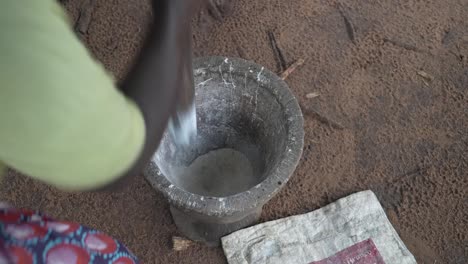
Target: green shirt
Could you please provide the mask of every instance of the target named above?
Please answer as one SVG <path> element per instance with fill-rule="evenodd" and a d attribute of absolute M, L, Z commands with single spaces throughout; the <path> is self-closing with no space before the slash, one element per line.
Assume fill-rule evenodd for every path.
<path fill-rule="evenodd" d="M 100 187 L 111 182 L 124 173 L 134 162 L 142 150 L 145 135 L 144 121 L 140 112 L 134 103 L 127 99 L 116 89 L 114 80 L 99 63 L 95 61 L 71 29 L 66 15 L 56 0 L 6 0 L 1 3 L 0 16 L 0 168 L 6 165 L 34 178 L 66 190 L 85 190 Z"/>

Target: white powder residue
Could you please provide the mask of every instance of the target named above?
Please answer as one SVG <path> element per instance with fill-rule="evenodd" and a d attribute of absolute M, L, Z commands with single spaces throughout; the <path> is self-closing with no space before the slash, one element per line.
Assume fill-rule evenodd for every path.
<path fill-rule="evenodd" d="M 256 184 L 257 179 L 253 172 L 252 165 L 245 155 L 238 151 L 227 148 L 212 151 L 200 156 L 188 167 L 176 172 L 172 178 L 175 184 L 188 191 L 200 195 L 216 197 L 224 197 L 245 191 Z"/>

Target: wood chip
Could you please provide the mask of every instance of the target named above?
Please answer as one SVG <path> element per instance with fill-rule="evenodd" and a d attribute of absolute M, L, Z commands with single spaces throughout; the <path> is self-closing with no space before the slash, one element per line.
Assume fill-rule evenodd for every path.
<path fill-rule="evenodd" d="M 422 77 L 428 81 L 433 81 L 434 79 L 435 78 L 431 75 L 423 71 L 418 71 L 417 74 Z"/>
<path fill-rule="evenodd" d="M 280 76 L 280 77 L 282 80 L 286 80 L 291 73 L 296 70 L 296 68 L 304 64 L 305 60 L 301 58 L 302 59 L 299 59 L 286 69 Z"/>
<path fill-rule="evenodd" d="M 319 96 L 320 94 L 316 92 L 314 92 L 306 94 L 306 98 L 308 99 L 312 99 Z"/>
<path fill-rule="evenodd" d="M 192 241 L 182 237 L 174 236 L 172 237 L 172 242 L 173 250 L 176 251 L 182 251 L 187 249 L 196 244 Z"/>

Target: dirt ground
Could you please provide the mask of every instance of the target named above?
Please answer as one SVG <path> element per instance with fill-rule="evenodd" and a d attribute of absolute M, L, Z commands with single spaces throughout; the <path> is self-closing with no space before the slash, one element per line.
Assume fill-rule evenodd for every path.
<path fill-rule="evenodd" d="M 376 193 L 398 233 L 420 263 L 468 263 L 468 0 L 333 1 L 327 0 L 233 0 L 233 11 L 222 21 L 194 22 L 196 56 L 215 55 L 242 57 L 254 61 L 278 72 L 298 59 L 304 58 L 306 62 L 288 77 L 287 81 L 300 103 L 304 113 L 306 137 L 303 157 L 294 175 L 283 191 L 266 205 L 262 217 L 263 221 L 309 212 L 354 192 L 370 189 Z M 146 263 L 225 263 L 221 249 L 198 246 L 182 252 L 171 252 L 170 241 L 177 231 L 171 219 L 166 201 L 139 176 L 121 193 L 77 194 L 63 193 L 11 172 L 2 187 L 0 198 L 20 207 L 38 209 L 56 217 L 75 221 L 108 232 L 124 242 Z M 88 32 L 84 34 L 84 40 L 98 59 L 121 81 L 140 47 L 151 20 L 149 0 L 96 0 Z M 82 0 L 63 0 L 74 22 L 79 17 Z M 284 58 L 283 62 L 276 57 L 269 39 L 269 33 L 273 35 Z M 319 93 L 318 97 L 307 99 L 307 93 Z"/>

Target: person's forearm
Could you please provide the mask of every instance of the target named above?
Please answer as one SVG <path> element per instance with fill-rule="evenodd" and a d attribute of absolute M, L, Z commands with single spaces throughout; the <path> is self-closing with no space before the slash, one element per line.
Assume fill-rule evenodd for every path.
<path fill-rule="evenodd" d="M 128 176 L 136 175 L 142 171 L 149 161 L 157 148 L 167 125 L 168 120 L 173 113 L 178 99 L 178 90 L 181 83 L 181 73 L 184 69 L 187 41 L 191 38 L 190 31 L 190 19 L 192 11 L 185 0 L 164 0 L 154 2 L 154 26 L 148 37 L 145 45 L 135 65 L 121 86 L 122 92 L 128 97 L 136 102 L 144 117 L 146 129 L 146 137 L 143 149 L 138 159 L 134 164 L 122 177 L 121 182 Z"/>

